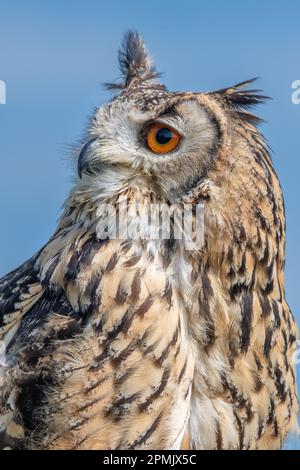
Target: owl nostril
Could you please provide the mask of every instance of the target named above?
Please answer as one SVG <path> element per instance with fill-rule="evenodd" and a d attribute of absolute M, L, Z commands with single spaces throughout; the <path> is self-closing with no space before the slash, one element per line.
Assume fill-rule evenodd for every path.
<path fill-rule="evenodd" d="M 93 145 L 93 143 L 98 139 L 97 137 L 88 141 L 83 147 L 80 152 L 78 159 L 77 168 L 78 174 L 80 178 L 82 177 L 82 173 L 86 171 L 88 168 L 90 164 L 91 149 Z"/>

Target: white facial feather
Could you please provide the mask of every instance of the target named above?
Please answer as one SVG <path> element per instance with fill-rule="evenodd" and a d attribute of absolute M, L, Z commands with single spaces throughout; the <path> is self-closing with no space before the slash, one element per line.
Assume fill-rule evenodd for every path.
<path fill-rule="evenodd" d="M 192 188 L 195 183 L 207 170 L 211 163 L 218 143 L 218 131 L 217 126 L 204 108 L 199 105 L 196 100 L 183 100 L 178 97 L 176 103 L 172 103 L 172 113 L 160 106 L 155 110 L 149 111 L 143 110 L 140 105 L 133 100 L 122 100 L 118 99 L 100 108 L 97 112 L 89 133 L 90 138 L 96 139 L 89 151 L 90 164 L 95 170 L 91 177 L 84 175 L 82 181 L 78 181 L 78 188 L 81 192 L 85 183 L 89 189 L 93 188 L 106 199 L 117 192 L 120 186 L 151 185 L 150 175 L 156 184 L 156 191 L 160 188 L 157 198 L 167 198 L 171 200 Z M 155 121 L 171 126 L 182 136 L 178 147 L 171 152 L 163 155 L 156 154 L 148 148 L 142 135 L 145 128 L 148 124 Z"/>

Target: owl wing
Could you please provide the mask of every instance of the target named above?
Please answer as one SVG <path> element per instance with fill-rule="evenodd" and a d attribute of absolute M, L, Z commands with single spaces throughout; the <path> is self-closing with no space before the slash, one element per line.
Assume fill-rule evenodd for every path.
<path fill-rule="evenodd" d="M 15 420 L 15 416 L 13 400 L 11 401 L 16 390 L 9 377 L 9 368 L 7 364 L 7 350 L 10 344 L 13 340 L 23 318 L 32 307 L 42 296 L 43 290 L 34 267 L 36 255 L 15 270 L 8 274 L 0 280 L 0 449 L 13 446 L 16 438 L 17 439 L 24 435 L 24 430 L 19 420 Z"/>
<path fill-rule="evenodd" d="M 35 256 L 7 275 L 0 279 L 0 341 L 3 341 L 6 345 L 9 343 L 21 320 L 24 315 L 39 298 L 42 295 L 43 289 L 38 277 L 37 273 L 34 268 L 34 264 L 36 260 L 36 256 Z"/>
<path fill-rule="evenodd" d="M 30 448 L 65 449 L 107 449 L 180 448 L 189 412 L 189 402 L 193 369 L 193 357 L 188 345 L 184 322 L 178 307 L 176 290 L 172 287 L 163 265 L 156 259 L 151 259 L 147 253 L 136 253 L 134 248 L 116 241 L 102 243 L 88 238 L 78 251 L 74 244 L 52 274 L 51 285 L 42 287 L 34 268 L 34 259 L 1 280 L 1 303 L 2 336 L 7 342 L 6 366 L 2 366 L 3 385 L 0 396 L 1 410 L 2 447 L 9 445 Z M 15 289 L 15 301 L 9 302 L 9 295 Z M 58 285 L 64 272 L 64 290 Z"/>

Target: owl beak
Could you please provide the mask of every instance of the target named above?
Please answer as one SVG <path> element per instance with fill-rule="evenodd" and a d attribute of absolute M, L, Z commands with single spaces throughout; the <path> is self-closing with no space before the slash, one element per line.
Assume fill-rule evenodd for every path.
<path fill-rule="evenodd" d="M 98 138 L 94 138 L 90 140 L 83 146 L 83 147 L 80 152 L 78 159 L 77 169 L 79 177 L 82 178 L 82 174 L 85 173 L 91 173 L 91 160 L 92 150 L 94 146 L 95 145 L 93 145 Z"/>

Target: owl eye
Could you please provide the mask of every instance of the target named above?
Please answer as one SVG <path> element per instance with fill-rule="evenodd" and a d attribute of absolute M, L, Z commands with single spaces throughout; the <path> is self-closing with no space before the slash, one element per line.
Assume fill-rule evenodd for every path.
<path fill-rule="evenodd" d="M 178 145 L 181 139 L 181 135 L 173 128 L 162 123 L 154 123 L 148 130 L 146 137 L 148 148 L 155 153 L 160 154 L 164 154 L 170 152 L 175 149 Z"/>

